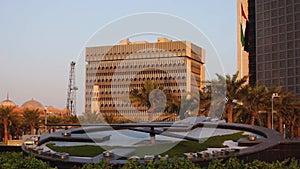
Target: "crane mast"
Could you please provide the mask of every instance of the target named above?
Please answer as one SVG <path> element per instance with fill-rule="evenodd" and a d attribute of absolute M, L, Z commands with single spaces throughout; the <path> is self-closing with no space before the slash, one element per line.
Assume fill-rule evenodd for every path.
<path fill-rule="evenodd" d="M 78 89 L 75 85 L 75 64 L 76 64 L 73 60 L 70 64 L 69 82 L 68 86 L 67 97 L 67 101 L 66 106 L 68 113 L 68 115 L 75 115 L 76 117 L 76 90 L 78 90 Z"/>

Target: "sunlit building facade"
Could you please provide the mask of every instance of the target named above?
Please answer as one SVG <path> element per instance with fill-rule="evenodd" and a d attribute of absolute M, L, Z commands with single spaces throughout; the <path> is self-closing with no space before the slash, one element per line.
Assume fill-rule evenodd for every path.
<path fill-rule="evenodd" d="M 205 70 L 204 66 L 205 60 L 205 50 L 190 42 L 184 41 L 174 41 L 164 38 L 158 38 L 158 41 L 154 43 L 144 42 L 131 42 L 127 39 L 120 42 L 120 44 L 112 46 L 86 47 L 86 79 L 85 112 L 94 112 L 119 114 L 136 116 L 136 113 L 144 112 L 148 109 L 143 105 L 137 105 L 133 106 L 128 100 L 130 90 L 141 88 L 145 81 L 150 80 L 162 85 L 168 92 L 179 98 L 183 94 L 197 90 L 203 87 L 203 82 L 205 79 Z"/>

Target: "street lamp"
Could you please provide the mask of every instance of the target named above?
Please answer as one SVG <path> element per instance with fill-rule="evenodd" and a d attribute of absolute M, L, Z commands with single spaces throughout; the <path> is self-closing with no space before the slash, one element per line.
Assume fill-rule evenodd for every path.
<path fill-rule="evenodd" d="M 48 111 L 47 106 L 45 106 L 45 133 L 47 130 L 47 117 Z"/>
<path fill-rule="evenodd" d="M 274 120 L 273 116 L 274 110 L 273 112 L 274 107 L 273 102 L 274 98 L 278 98 L 281 97 L 277 94 L 279 93 L 273 93 L 271 98 L 272 110 L 271 115 L 272 121 L 271 128 L 274 129 L 274 123 L 273 119 Z"/>

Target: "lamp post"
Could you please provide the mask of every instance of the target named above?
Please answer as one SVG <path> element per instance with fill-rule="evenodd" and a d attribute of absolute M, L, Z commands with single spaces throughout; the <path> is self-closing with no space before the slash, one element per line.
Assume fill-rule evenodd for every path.
<path fill-rule="evenodd" d="M 45 106 L 45 132 L 47 132 L 47 115 L 48 113 L 47 106 Z"/>
<path fill-rule="evenodd" d="M 273 93 L 271 99 L 272 110 L 271 115 L 272 121 L 271 128 L 274 129 L 274 120 L 273 122 L 274 118 L 273 116 L 274 110 L 273 112 L 274 106 L 273 101 L 274 103 L 274 98 L 278 98 L 281 97 L 277 94 L 279 93 Z"/>

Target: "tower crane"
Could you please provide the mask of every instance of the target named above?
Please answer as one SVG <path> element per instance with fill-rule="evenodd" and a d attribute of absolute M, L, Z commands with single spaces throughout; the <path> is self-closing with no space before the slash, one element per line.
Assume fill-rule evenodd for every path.
<path fill-rule="evenodd" d="M 76 64 L 73 60 L 70 64 L 69 82 L 68 86 L 67 97 L 67 101 L 66 106 L 68 113 L 68 115 L 75 115 L 76 117 L 76 92 L 78 89 L 75 85 L 75 66 Z"/>

